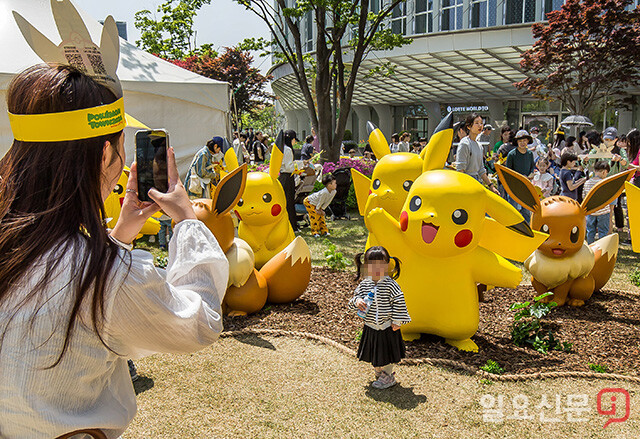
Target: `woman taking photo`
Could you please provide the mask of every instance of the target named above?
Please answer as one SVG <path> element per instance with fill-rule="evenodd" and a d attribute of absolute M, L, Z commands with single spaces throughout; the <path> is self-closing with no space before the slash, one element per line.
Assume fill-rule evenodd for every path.
<path fill-rule="evenodd" d="M 137 174 L 133 163 L 120 218 L 110 234 L 104 227 L 104 202 L 116 184 L 125 163 L 123 123 L 99 124 L 94 136 L 87 135 L 87 114 L 124 114 L 123 102 L 110 90 L 72 67 L 37 65 L 17 75 L 8 87 L 7 101 L 14 142 L 0 164 L 0 438 L 51 438 L 82 429 L 99 429 L 111 439 L 120 436 L 135 415 L 136 403 L 126 358 L 138 358 L 158 352 L 189 353 L 200 349 L 215 341 L 222 329 L 220 305 L 228 279 L 228 263 L 213 235 L 196 217 L 179 177 L 172 148 L 167 152 L 169 192 L 148 191 L 155 203 L 139 201 L 137 194 Z M 152 254 L 138 250 L 131 251 L 131 244 L 146 220 L 160 208 L 177 223 L 170 246 L 167 272 L 154 268 Z"/>

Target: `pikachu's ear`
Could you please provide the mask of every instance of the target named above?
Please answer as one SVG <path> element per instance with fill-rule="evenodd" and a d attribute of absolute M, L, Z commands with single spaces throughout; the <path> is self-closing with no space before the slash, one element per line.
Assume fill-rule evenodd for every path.
<path fill-rule="evenodd" d="M 269 167 L 269 174 L 273 179 L 277 179 L 279 174 L 283 159 L 285 145 L 284 144 L 284 134 L 281 129 L 272 147 L 272 149 Z"/>
<path fill-rule="evenodd" d="M 511 197 L 523 207 L 533 212 L 540 209 L 540 198 L 534 185 L 524 176 L 500 164 L 496 164 L 495 167 L 500 180 Z"/>
<path fill-rule="evenodd" d="M 228 172 L 232 171 L 238 168 L 239 166 L 238 160 L 234 150 L 233 148 L 229 148 L 225 153 L 224 155 L 224 159 L 225 167 Z"/>
<path fill-rule="evenodd" d="M 225 176 L 218 184 L 215 189 L 212 199 L 213 210 L 219 215 L 227 214 L 237 203 L 240 198 L 241 198 L 245 188 L 247 173 L 247 165 L 243 163 L 243 165 L 235 169 Z"/>
<path fill-rule="evenodd" d="M 625 186 L 626 192 L 630 232 L 633 251 L 640 254 L 640 189 L 631 183 L 625 181 Z"/>
<path fill-rule="evenodd" d="M 485 193 L 488 199 L 487 202 L 487 212 L 489 216 L 504 226 L 522 235 L 529 237 L 534 237 L 533 232 L 528 224 L 517 210 L 503 198 L 489 190 L 485 190 Z"/>
<path fill-rule="evenodd" d="M 365 215 L 365 208 L 367 200 L 369 195 L 369 191 L 371 183 L 371 179 L 367 177 L 354 168 L 351 168 L 352 178 L 359 211 L 360 215 L 363 216 Z"/>
<path fill-rule="evenodd" d="M 595 185 L 587 194 L 581 204 L 581 206 L 585 213 L 586 216 L 600 209 L 610 203 L 619 196 L 624 188 L 624 183 L 632 178 L 632 175 L 637 171 L 634 169 L 630 169 L 607 178 Z"/>
<path fill-rule="evenodd" d="M 451 111 L 439 124 L 436 128 L 427 145 L 424 150 L 423 172 L 438 169 L 443 169 L 449 154 L 453 139 L 453 117 Z"/>
<path fill-rule="evenodd" d="M 386 155 L 391 153 L 388 143 L 383 134 L 381 130 L 375 126 L 376 125 L 369 121 L 367 123 L 367 128 L 369 135 L 369 143 L 377 159 L 379 160 Z"/>

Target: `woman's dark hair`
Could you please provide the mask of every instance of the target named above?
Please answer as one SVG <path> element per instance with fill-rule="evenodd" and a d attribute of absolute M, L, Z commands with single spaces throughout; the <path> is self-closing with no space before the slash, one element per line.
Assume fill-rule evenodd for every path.
<path fill-rule="evenodd" d="M 602 142 L 602 138 L 599 132 L 594 130 L 587 132 L 585 136 L 589 142 L 592 148 L 599 146 Z"/>
<path fill-rule="evenodd" d="M 501 135 L 508 131 L 509 132 L 511 132 L 511 130 L 510 126 L 503 126 L 501 129 Z"/>
<path fill-rule="evenodd" d="M 337 179 L 330 173 L 326 174 L 322 177 L 322 184 L 325 186 Z"/>
<path fill-rule="evenodd" d="M 472 113 L 465 118 L 465 122 L 464 125 L 467 131 L 468 133 L 469 131 L 469 127 L 471 127 L 474 123 L 475 119 L 479 118 L 481 116 L 474 112 L 475 113 Z"/>
<path fill-rule="evenodd" d="M 577 140 L 576 137 L 572 136 L 568 136 L 566 140 L 566 146 L 568 147 L 572 146 L 575 141 Z"/>
<path fill-rule="evenodd" d="M 557 133 L 554 133 L 555 138 L 553 144 L 552 148 L 560 148 L 561 142 L 565 140 L 565 138 L 564 134 L 559 133 L 555 132 Z"/>
<path fill-rule="evenodd" d="M 312 143 L 314 139 L 315 138 L 311 135 L 309 135 L 305 138 L 305 142 L 308 143 Z"/>
<path fill-rule="evenodd" d="M 400 260 L 396 257 L 391 257 L 385 248 L 381 246 L 372 246 L 364 253 L 359 253 L 355 255 L 355 260 L 357 271 L 356 280 L 360 278 L 361 274 L 361 268 L 363 264 L 366 264 L 372 261 L 383 261 L 387 263 L 394 259 L 395 265 L 394 270 L 390 275 L 393 280 L 397 279 L 400 274 Z M 363 255 L 364 257 L 364 263 L 363 260 Z"/>
<path fill-rule="evenodd" d="M 628 158 L 629 162 L 633 162 L 638 155 L 640 151 L 640 131 L 634 128 L 627 134 L 628 152 Z"/>
<path fill-rule="evenodd" d="M 32 325 L 39 311 L 50 298 L 41 295 L 60 268 L 73 275 L 69 284 L 71 289 L 68 309 L 64 310 L 64 321 L 57 322 L 54 330 L 64 332 L 64 342 L 58 357 L 50 368 L 59 364 L 69 346 L 76 326 L 80 321 L 81 309 L 90 309 L 90 320 L 83 323 L 91 326 L 106 347 L 101 332 L 104 315 L 105 289 L 111 278 L 110 274 L 118 255 L 118 246 L 110 240 L 103 222 L 105 215 L 102 193 L 102 161 L 105 142 L 109 142 L 114 151 L 112 163 L 119 159 L 122 167 L 125 159 L 118 153 L 118 144 L 122 131 L 112 134 L 83 140 L 48 142 L 15 141 L 0 163 L 0 307 L 11 306 L 5 326 L 1 328 L 0 345 L 12 320 L 23 307 L 34 302 L 35 310 L 31 318 Z M 79 71 L 69 66 L 51 66 L 43 64 L 31 67 L 15 76 L 7 90 L 7 108 L 13 114 L 36 114 L 61 112 L 89 108 L 114 102 L 117 98 L 112 92 Z M 36 262 L 43 270 L 42 277 L 31 279 L 36 284 L 23 295 L 16 296 L 16 285 L 24 284 Z"/>
<path fill-rule="evenodd" d="M 561 166 L 563 167 L 570 161 L 576 161 L 579 159 L 578 158 L 575 154 L 567 152 L 566 152 L 561 155 Z"/>

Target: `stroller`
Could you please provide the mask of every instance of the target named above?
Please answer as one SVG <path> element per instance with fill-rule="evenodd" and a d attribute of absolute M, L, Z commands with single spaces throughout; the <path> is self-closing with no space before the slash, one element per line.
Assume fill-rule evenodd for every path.
<path fill-rule="evenodd" d="M 341 168 L 335 170 L 332 174 L 336 179 L 336 194 L 328 208 L 330 211 L 333 219 L 343 218 L 350 219 L 347 209 L 346 204 L 351 184 L 351 168 Z"/>
<path fill-rule="evenodd" d="M 294 199 L 296 215 L 296 222 L 304 221 L 304 226 L 308 226 L 310 223 L 306 208 L 303 203 L 306 196 L 313 192 L 315 184 L 318 178 L 318 171 L 320 174 L 323 168 L 316 169 L 312 166 L 307 166 L 304 173 L 300 175 L 296 175 L 296 187 Z"/>

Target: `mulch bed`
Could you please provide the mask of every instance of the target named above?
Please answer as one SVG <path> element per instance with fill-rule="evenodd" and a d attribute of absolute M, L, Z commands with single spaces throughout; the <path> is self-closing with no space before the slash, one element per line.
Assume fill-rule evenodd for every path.
<path fill-rule="evenodd" d="M 479 354 L 462 352 L 444 343 L 443 338 L 424 334 L 420 340 L 406 343 L 408 358 L 444 358 L 479 367 L 489 359 L 496 361 L 510 374 L 558 371 L 589 371 L 588 364 L 607 365 L 609 372 L 640 375 L 640 310 L 637 293 L 607 290 L 597 293 L 582 307 L 576 308 L 567 306 L 555 308 L 545 319 L 560 340 L 574 343 L 571 352 L 551 351 L 545 355 L 529 348 L 518 347 L 512 342 L 510 332 L 514 313 L 508 309 L 512 303 L 530 300 L 536 294 L 531 286 L 521 286 L 514 290 L 498 288 L 484 294 L 486 302 L 480 303 L 480 323 L 478 332 L 472 338 L 479 347 Z M 309 332 L 326 337 L 357 350 L 356 336 L 362 328 L 362 320 L 345 308 L 357 284 L 352 271 L 336 271 L 314 267 L 309 287 L 301 297 L 292 303 L 283 305 L 268 304 L 261 312 L 245 317 L 225 318 L 225 330 L 230 331 L 248 328 L 262 328 Z"/>

